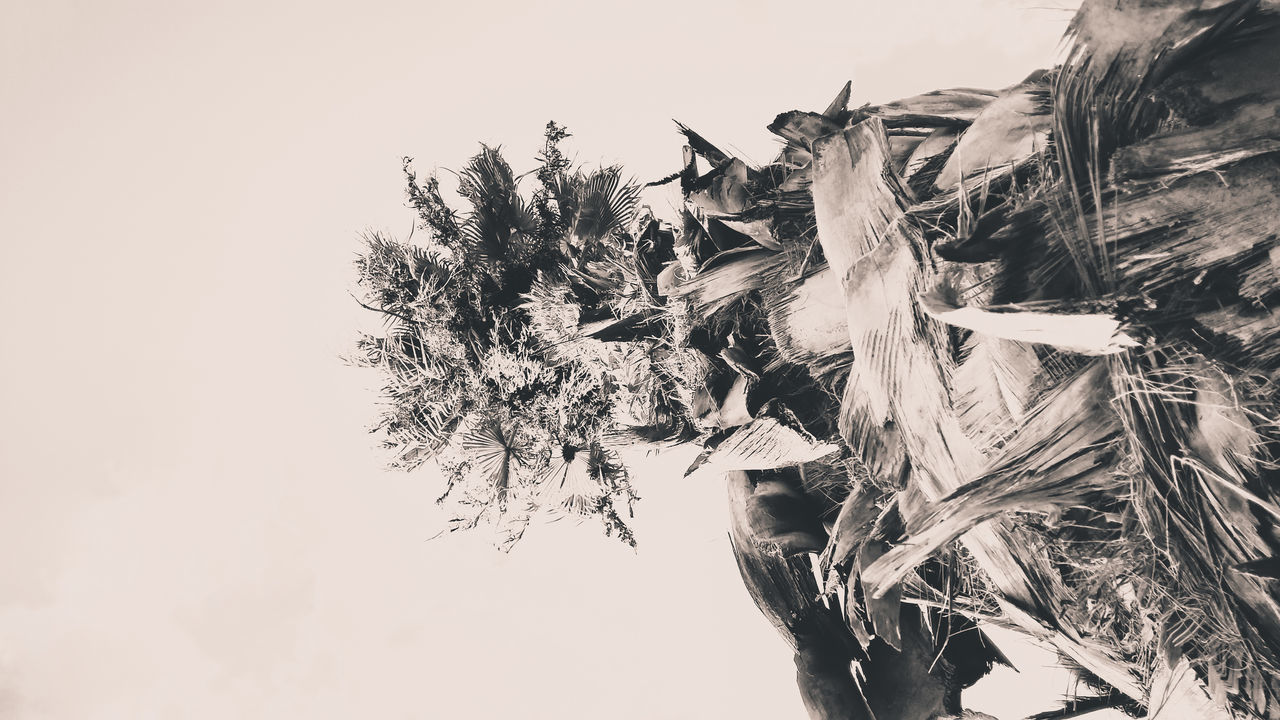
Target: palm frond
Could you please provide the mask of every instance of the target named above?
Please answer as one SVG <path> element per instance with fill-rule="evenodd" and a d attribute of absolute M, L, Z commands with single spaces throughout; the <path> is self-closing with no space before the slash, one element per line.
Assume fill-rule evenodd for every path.
<path fill-rule="evenodd" d="M 837 120 L 841 119 L 841 116 L 848 112 L 848 104 L 850 100 L 852 86 L 850 81 L 846 81 L 836 95 L 824 110 L 823 115 L 829 118 Z"/>
<path fill-rule="evenodd" d="M 459 184 L 459 193 L 474 206 L 496 205 L 505 201 L 517 193 L 517 181 L 510 166 L 502 156 L 500 147 L 492 147 L 482 144 L 480 152 L 471 158 L 458 174 Z"/>
<path fill-rule="evenodd" d="M 462 448 L 473 457 L 474 466 L 486 485 L 494 489 L 499 509 L 505 509 L 513 464 L 524 463 L 528 446 L 517 439 L 514 430 L 495 419 L 487 419 L 465 434 L 462 441 Z"/>
<path fill-rule="evenodd" d="M 702 158 L 713 168 L 719 167 L 729 162 L 732 158 L 708 141 L 702 136 L 678 121 L 675 121 L 679 131 L 685 136 L 691 150 Z"/>
<path fill-rule="evenodd" d="M 1195 669 L 1186 658 L 1181 658 L 1173 667 L 1163 662 L 1158 669 L 1153 680 L 1148 703 L 1148 720 L 1232 720 L 1234 716 L 1227 707 L 1214 701 L 1196 675 Z"/>
<path fill-rule="evenodd" d="M 635 214 L 640 192 L 640 185 L 622 179 L 622 167 L 614 166 L 593 171 L 573 184 L 573 201 L 566 216 L 570 233 L 579 245 L 602 242 L 628 229 Z"/>
<path fill-rule="evenodd" d="M 763 307 L 768 317 L 770 331 L 778 356 L 777 362 L 804 365 L 815 378 L 825 378 L 836 374 L 850 363 L 852 352 L 844 309 L 841 280 L 826 264 L 812 271 L 797 283 L 775 282 L 761 289 Z"/>
<path fill-rule="evenodd" d="M 605 492 L 602 482 L 606 479 L 605 467 L 600 463 L 593 464 L 590 460 L 590 450 L 565 444 L 554 456 L 539 482 L 542 487 L 541 506 L 565 511 L 572 515 L 589 516 L 597 506 Z"/>
<path fill-rule="evenodd" d="M 471 208 L 460 229 L 461 238 L 468 249 L 469 258 L 481 261 L 491 274 L 497 276 L 496 269 L 505 264 L 522 266 L 537 248 L 536 232 L 538 228 L 538 220 L 535 213 L 519 194 L 517 180 L 498 148 L 483 146 L 481 152 L 472 158 L 459 174 L 459 192 L 469 201 Z"/>
<path fill-rule="evenodd" d="M 784 410 L 780 418 L 761 415 L 742 425 L 726 431 L 722 441 L 708 452 L 696 469 L 704 474 L 721 473 L 733 470 L 766 470 L 801 465 L 839 452 L 838 445 L 819 441 L 810 435 Z"/>
<path fill-rule="evenodd" d="M 1280 14 L 1272 7 L 1248 16 L 1232 31 L 1231 36 L 1206 48 L 1202 54 L 1156 86 L 1152 94 L 1156 103 L 1166 107 L 1173 118 L 1164 122 L 1160 132 L 1133 144 L 1119 148 L 1111 162 L 1117 179 L 1123 184 L 1164 181 L 1168 178 L 1209 171 L 1255 156 L 1280 151 L 1280 89 L 1266 68 L 1280 66 Z"/>
<path fill-rule="evenodd" d="M 688 301 L 693 307 L 695 316 L 705 318 L 727 307 L 751 291 L 764 288 L 772 272 L 786 263 L 786 256 L 757 246 L 751 246 L 722 252 L 708 260 L 697 274 L 680 283 L 671 296 Z"/>
<path fill-rule="evenodd" d="M 934 91 L 876 106 L 867 107 L 863 111 L 881 119 L 887 127 L 964 127 L 973 121 L 983 109 L 997 97 L 997 92 L 967 88 L 955 88 Z"/>
<path fill-rule="evenodd" d="M 948 190 L 956 187 L 960 182 L 988 169 L 1019 164 L 1046 148 L 1051 122 L 1047 88 L 1037 85 L 1014 88 L 1002 94 L 979 112 L 970 125 L 961 135 L 935 180 L 937 190 Z"/>

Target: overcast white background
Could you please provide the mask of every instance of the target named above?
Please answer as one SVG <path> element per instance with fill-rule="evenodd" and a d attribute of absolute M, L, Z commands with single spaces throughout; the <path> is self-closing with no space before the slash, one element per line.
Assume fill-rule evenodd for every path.
<path fill-rule="evenodd" d="M 420 170 L 460 167 L 481 141 L 503 145 L 516 170 L 530 169 L 545 121 L 555 118 L 575 134 L 566 146 L 583 162 L 620 162 L 645 181 L 677 170 L 681 144 L 671 117 L 760 162 L 776 149 L 764 127 L 782 110 L 821 109 L 848 78 L 857 104 L 951 86 L 1002 87 L 1049 63 L 1071 13 L 1036 2 L 581 3 L 83 2 L 1 0 L 0 5 L 0 298 L 0 718 L 801 718 L 790 655 L 743 591 L 725 536 L 723 487 L 680 481 L 676 459 L 639 468 L 638 553 L 605 539 L 595 524 L 539 526 L 509 557 L 496 554 L 482 535 L 425 541 L 439 529 L 437 477 L 387 473 L 366 427 L 374 417 L 376 377 L 338 362 L 366 318 L 349 297 L 358 234 L 369 227 L 405 235 L 414 218 L 405 207 L 399 157 L 415 156 Z M 1026 673 L 968 704 L 997 714 L 1039 675 Z"/>

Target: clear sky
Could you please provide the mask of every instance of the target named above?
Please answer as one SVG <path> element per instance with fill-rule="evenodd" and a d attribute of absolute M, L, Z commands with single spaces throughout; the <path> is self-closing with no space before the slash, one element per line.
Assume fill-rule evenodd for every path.
<path fill-rule="evenodd" d="M 822 108 L 848 78 L 857 104 L 951 86 L 1002 87 L 1051 62 L 1070 13 L 1035 2 L 693 2 L 400 3 L 3 0 L 0 5 L 0 222 L 5 254 L 0 270 L 4 318 L 0 365 L 0 718 L 802 718 L 788 652 L 743 591 L 725 537 L 723 487 L 681 483 L 673 461 L 648 463 L 639 475 L 638 554 L 604 539 L 594 525 L 536 527 L 512 556 L 499 556 L 481 536 L 436 540 L 438 478 L 385 473 L 370 435 L 376 379 L 337 360 L 367 319 L 349 298 L 358 233 L 367 228 L 409 232 L 398 158 L 415 155 L 421 170 L 459 167 L 481 141 L 504 145 L 516 169 L 529 169 L 545 121 L 555 118 L 575 134 L 567 146 L 584 162 L 622 162 L 641 180 L 677 170 L 681 145 L 672 117 L 753 159 L 768 160 L 776 145 L 764 128 L 781 110 Z"/>

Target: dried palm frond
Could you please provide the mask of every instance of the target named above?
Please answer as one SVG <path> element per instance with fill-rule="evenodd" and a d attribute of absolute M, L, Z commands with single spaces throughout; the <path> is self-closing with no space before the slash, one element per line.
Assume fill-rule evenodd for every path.
<path fill-rule="evenodd" d="M 1007 300 L 1063 301 L 1076 304 L 1082 296 L 1096 298 L 1105 291 L 1121 301 L 1112 304 L 1117 330 L 1125 320 L 1137 320 L 1159 339 L 1181 338 L 1196 343 L 1204 354 L 1242 366 L 1267 367 L 1275 362 L 1272 340 L 1277 336 L 1276 325 L 1254 299 L 1266 296 L 1276 284 L 1270 253 L 1278 244 L 1273 221 L 1280 212 L 1280 163 L 1275 156 L 1258 156 L 1206 173 L 1135 187 L 1122 193 L 1064 182 L 1049 186 L 1033 201 L 1009 217 L 1010 222 L 995 235 L 1003 247 L 1015 248 L 1002 279 Z M 1013 319 L 989 317 L 993 322 Z"/>
<path fill-rule="evenodd" d="M 790 166 L 801 167 L 808 166 L 812 161 L 811 147 L 814 141 L 821 136 L 841 131 L 844 125 L 825 113 L 802 112 L 795 110 L 779 114 L 766 129 L 787 141 L 779 160 Z"/>
<path fill-rule="evenodd" d="M 1233 699 L 1238 705 L 1277 699 L 1280 689 L 1271 679 L 1280 675 L 1280 601 L 1266 581 L 1229 570 L 1230 566 L 1269 550 L 1254 507 L 1276 517 L 1280 510 L 1249 489 L 1252 479 L 1238 475 L 1234 478 L 1212 468 L 1230 457 L 1249 450 L 1221 442 L 1224 438 L 1213 430 L 1214 416 L 1205 414 L 1206 429 L 1193 430 L 1195 400 L 1202 391 L 1225 399 L 1219 380 L 1196 380 L 1205 370 L 1199 363 L 1186 361 L 1186 352 L 1172 348 L 1141 358 L 1118 358 L 1112 361 L 1118 402 L 1127 440 L 1142 468 L 1134 477 L 1133 501 L 1143 528 L 1159 550 L 1175 591 L 1167 599 L 1166 643 L 1185 655 L 1208 684 L 1211 697 Z M 1214 628 L 1211 641 L 1195 637 L 1206 628 Z M 1227 466 L 1241 468 L 1238 461 Z"/>
<path fill-rule="evenodd" d="M 820 236 L 829 264 L 846 278 L 846 300 L 852 345 L 859 370 L 874 380 L 858 384 L 865 396 L 866 410 L 874 416 L 891 415 L 912 464 L 911 478 L 929 499 L 938 500 L 978 475 L 983 463 L 979 452 L 961 430 L 952 405 L 948 380 L 953 364 L 947 336 L 936 326 L 919 320 L 913 298 L 928 276 L 917 258 L 926 255 L 917 229 L 903 218 L 911 197 L 891 167 L 884 129 L 874 117 L 839 135 L 821 139 L 815 146 L 814 198 Z M 1040 620 L 1024 613 L 1016 617 L 1018 624 L 1038 633 L 1045 618 L 1056 618 L 1061 583 L 1044 553 L 1033 550 L 1026 534 L 997 519 L 994 525 L 980 525 L 968 531 L 963 541 L 1003 595 L 1042 614 Z M 1128 672 L 1105 653 L 1085 652 L 1071 634 L 1048 633 L 1053 644 L 1084 659 L 1095 672 L 1133 689 Z M 858 393 L 846 393 L 846 399 L 858 399 Z"/>
<path fill-rule="evenodd" d="M 936 129 L 916 147 L 903 165 L 902 175 L 912 189 L 917 195 L 926 196 L 930 195 L 936 179 L 954 150 L 961 133 L 959 129 L 952 127 L 942 127 Z"/>
<path fill-rule="evenodd" d="M 897 650 L 902 650 L 902 632 L 899 622 L 899 614 L 902 609 L 903 587 L 899 584 L 878 595 L 863 597 L 867 618 L 875 637 Z M 860 580 L 864 568 L 871 566 L 888 551 L 888 545 L 874 538 L 860 547 L 857 554 L 857 575 Z"/>
<path fill-rule="evenodd" d="M 1165 179 L 1214 169 L 1258 155 L 1280 151 L 1280 92 L 1269 69 L 1280 63 L 1280 16 L 1273 8 L 1247 16 L 1226 39 L 1205 48 L 1200 57 L 1171 75 L 1153 90 L 1154 99 L 1174 117 L 1161 125 L 1173 125 L 1140 142 L 1118 149 L 1112 161 L 1118 180 L 1128 183 Z"/>
<path fill-rule="evenodd" d="M 751 247 L 725 251 L 708 260 L 697 274 L 683 281 L 672 293 L 672 297 L 689 302 L 696 317 L 706 318 L 717 312 L 726 308 L 749 292 L 763 288 L 769 277 L 768 271 L 785 262 L 787 256 L 759 247 Z"/>
<path fill-rule="evenodd" d="M 966 340 L 963 350 L 963 358 L 952 377 L 957 416 L 963 431 L 983 453 L 988 453 L 1015 431 L 1023 421 L 1035 394 L 1035 384 L 1042 371 L 1042 365 L 1035 351 L 1026 344 L 975 333 Z"/>
<path fill-rule="evenodd" d="M 841 438 L 875 484 L 899 490 L 904 469 L 908 462 L 907 451 L 898 427 L 894 424 L 887 408 L 877 408 L 873 406 L 867 385 L 875 382 L 875 377 L 871 376 L 855 361 L 849 366 L 841 396 L 840 413 L 837 423 Z"/>
<path fill-rule="evenodd" d="M 1147 720 L 1233 720 L 1233 715 L 1227 707 L 1213 701 L 1196 676 L 1194 669 L 1186 659 L 1182 658 L 1172 668 L 1166 663 L 1161 664 L 1153 680 L 1149 695 Z"/>
<path fill-rule="evenodd" d="M 778 417 L 761 414 L 745 424 L 725 431 L 715 444 L 707 449 L 689 471 L 699 470 L 704 474 L 723 473 L 732 470 L 766 470 L 801 465 L 839 452 L 839 446 L 818 441 L 805 431 L 787 410 L 775 406 L 774 412 Z"/>
<path fill-rule="evenodd" d="M 981 476 L 928 508 L 926 517 L 909 520 L 909 524 L 920 528 L 871 568 L 864 568 L 863 581 L 872 596 L 885 591 L 942 546 L 986 520 L 1008 511 L 1045 511 L 1081 503 L 1095 495 L 1118 490 L 1124 481 L 1115 476 L 1116 453 L 1113 445 L 1120 426 L 1108 403 L 1110 390 L 1103 365 L 1097 364 L 1044 399 L 1026 418 L 989 467 Z"/>
<path fill-rule="evenodd" d="M 861 108 L 861 112 L 881 118 L 886 127 L 942 127 L 965 126 L 972 122 L 982 110 L 998 96 L 992 91 L 967 88 L 956 88 L 930 92 L 880 105 Z"/>
<path fill-rule="evenodd" d="M 687 200 L 709 216 L 732 215 L 743 212 L 749 207 L 750 193 L 748 186 L 748 166 L 737 158 L 733 158 L 698 179 L 698 187 L 686 193 Z"/>
<path fill-rule="evenodd" d="M 717 168 L 730 162 L 732 158 L 694 131 L 678 121 L 675 121 L 680 132 L 686 137 L 689 146 L 696 155 L 703 158 L 713 168 Z"/>
<path fill-rule="evenodd" d="M 825 378 L 840 371 L 853 359 L 845 316 L 840 279 L 827 265 L 814 269 L 798 283 L 773 283 L 762 289 L 762 300 L 777 357 L 773 367 L 786 363 L 802 365 L 816 378 Z"/>
<path fill-rule="evenodd" d="M 882 495 L 868 483 L 863 483 L 853 490 L 842 504 L 831 531 L 829 541 L 819 557 L 818 570 L 822 576 L 828 577 L 832 570 L 844 565 L 854 558 L 869 536 L 873 525 L 880 514 L 881 510 L 877 503 Z M 830 579 L 827 590 L 831 590 Z"/>
<path fill-rule="evenodd" d="M 971 330 L 986 336 L 1024 343 L 1037 343 L 1085 355 L 1107 355 L 1125 351 L 1141 344 L 1134 336 L 1135 332 L 1126 328 L 1126 323 L 1112 313 L 1071 312 L 1077 308 L 1063 303 L 1047 302 L 980 307 L 962 304 L 953 288 L 944 283 L 919 296 L 920 309 L 937 321 Z"/>
<path fill-rule="evenodd" d="M 1204 276 L 1210 273 L 1244 269 L 1279 242 L 1271 231 L 1280 206 L 1276 191 L 1280 186 L 1280 160 L 1268 156 L 1246 160 L 1219 172 L 1194 175 L 1162 189 L 1154 188 L 1118 198 L 1115 204 L 1105 209 L 1097 224 L 1091 217 L 1088 229 L 1095 236 L 1104 235 L 1114 248 L 1116 275 L 1121 291 L 1155 294 L 1180 282 L 1187 288 L 1205 289 Z"/>
<path fill-rule="evenodd" d="M 1046 147 L 1051 122 L 1047 86 L 1036 84 L 1019 86 L 1004 92 L 976 115 L 969 127 L 964 130 L 935 179 L 935 188 L 940 191 L 950 190 L 976 174 L 1004 166 L 1013 166 L 1026 161 Z"/>
<path fill-rule="evenodd" d="M 847 114 L 852 88 L 851 81 L 846 81 L 836 95 L 824 110 L 823 115 L 834 120 L 841 122 L 842 117 Z"/>

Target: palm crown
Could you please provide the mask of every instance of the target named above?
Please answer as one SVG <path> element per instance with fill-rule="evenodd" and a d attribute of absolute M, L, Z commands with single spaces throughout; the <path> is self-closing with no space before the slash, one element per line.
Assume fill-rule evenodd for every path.
<path fill-rule="evenodd" d="M 551 122 L 532 197 L 521 195 L 521 181 L 497 147 L 483 146 L 457 174 L 458 192 L 468 206 L 460 213 L 445 203 L 436 177 L 419 182 L 407 157 L 404 162 L 409 198 L 429 239 L 417 244 L 372 233 L 356 263 L 365 306 L 383 315 L 386 333 L 360 337 L 355 362 L 383 369 L 385 412 L 374 428 L 393 455 L 392 467 L 411 470 L 434 458 L 450 480 L 443 500 L 456 507 L 455 527 L 472 527 L 486 517 L 504 530 L 506 543 L 517 540 L 532 513 L 543 506 L 604 517 L 606 529 L 630 541 L 630 534 L 613 507 L 614 498 L 631 498 L 625 471 L 601 442 L 612 423 L 612 385 L 608 369 L 589 357 L 556 355 L 535 332 L 520 304 L 537 282 L 561 283 L 573 297 L 607 309 L 610 269 L 618 266 L 639 191 L 615 166 L 586 171 L 571 167 L 557 146 L 569 134 Z"/>

